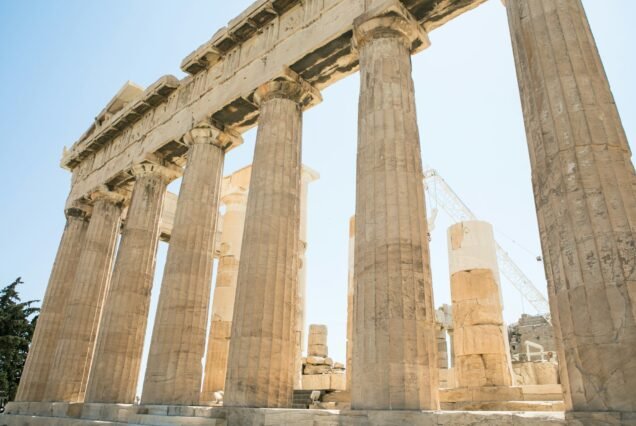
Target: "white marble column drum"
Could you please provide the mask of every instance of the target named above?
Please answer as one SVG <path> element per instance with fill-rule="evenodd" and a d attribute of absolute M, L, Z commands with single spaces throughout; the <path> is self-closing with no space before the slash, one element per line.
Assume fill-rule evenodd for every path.
<path fill-rule="evenodd" d="M 44 399 L 48 401 L 83 402 L 104 298 L 108 288 L 115 246 L 119 232 L 124 196 L 104 189 L 93 193 L 91 197 L 94 202 L 92 214 L 86 233 L 71 291 L 68 295 L 66 311 L 53 360 Z"/>
<path fill-rule="evenodd" d="M 223 196 L 222 201 L 226 209 L 223 219 L 223 230 L 221 234 L 221 252 L 219 257 L 212 305 L 211 320 L 206 359 L 205 374 L 201 396 L 201 402 L 206 403 L 215 400 L 214 392 L 224 390 L 231 333 L 231 328 L 243 233 L 247 200 L 247 185 L 243 189 L 237 188 L 232 192 Z"/>
<path fill-rule="evenodd" d="M 510 386 L 513 384 L 507 330 L 503 320 L 503 308 L 494 236 L 492 227 L 489 223 L 481 221 L 467 221 L 454 224 L 448 230 L 448 253 L 451 282 L 455 368 L 457 385 L 461 387 Z"/>
<path fill-rule="evenodd" d="M 67 302 L 70 295 L 88 225 L 87 215 L 90 210 L 89 206 L 79 204 L 66 210 L 66 223 L 54 263 L 34 334 L 16 396 L 16 401 L 28 401 L 35 402 L 43 400 L 47 382 L 51 369 L 54 354 L 61 331 Z"/>
<path fill-rule="evenodd" d="M 202 361 L 205 349 L 208 307 L 210 295 L 215 242 L 214 241 L 219 206 L 220 190 L 225 151 L 240 142 L 240 136 L 232 132 L 223 132 L 207 123 L 201 123 L 184 136 L 184 140 L 190 147 L 187 163 L 180 189 L 175 218 L 166 261 L 152 336 L 142 396 L 142 404 L 198 405 L 203 374 Z"/>
<path fill-rule="evenodd" d="M 435 316 L 431 278 L 422 167 L 410 57 L 413 50 L 428 45 L 427 34 L 397 1 L 389 10 L 373 11 L 358 18 L 354 24 L 354 37 L 360 60 L 360 88 L 358 136 L 355 239 L 352 404 L 352 409 L 421 410 L 438 408 L 438 376 Z"/>
<path fill-rule="evenodd" d="M 561 377 L 568 409 L 577 412 L 605 412 L 632 413 L 636 410 L 636 177 L 628 143 L 581 0 L 507 0 L 507 11 L 526 127 L 536 208 L 546 271 L 552 318 L 558 350 Z"/>
<path fill-rule="evenodd" d="M 259 88 L 256 93 L 256 99 L 260 106 L 259 124 L 252 170 L 238 278 L 224 400 L 225 406 L 258 407 L 291 407 L 293 391 L 295 345 L 294 338 L 295 311 L 299 274 L 298 266 L 300 219 L 302 110 L 304 105 L 319 97 L 319 93 L 305 83 L 290 81 L 272 81 Z"/>
<path fill-rule="evenodd" d="M 133 403 L 138 379 L 150 303 L 151 292 L 154 275 L 159 234 L 159 222 L 167 184 L 178 176 L 178 172 L 161 166 L 146 163 L 134 166 L 131 171 L 135 178 L 130 206 L 127 213 L 110 285 L 105 300 L 85 400 L 87 402 L 110 403 Z"/>

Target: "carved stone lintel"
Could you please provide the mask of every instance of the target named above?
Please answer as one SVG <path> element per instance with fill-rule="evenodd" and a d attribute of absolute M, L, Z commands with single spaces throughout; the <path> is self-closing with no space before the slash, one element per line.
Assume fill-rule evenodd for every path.
<path fill-rule="evenodd" d="M 201 143 L 214 145 L 226 151 L 234 147 L 242 144 L 243 140 L 240 134 L 230 129 L 222 130 L 205 121 L 198 124 L 191 130 L 184 135 L 183 140 L 188 146 Z"/>
<path fill-rule="evenodd" d="M 255 102 L 259 105 L 271 99 L 289 99 L 299 104 L 304 109 L 307 107 L 312 106 L 323 100 L 319 91 L 304 80 L 297 78 L 296 81 L 285 79 L 270 81 L 260 86 L 256 91 L 254 95 Z"/>
<path fill-rule="evenodd" d="M 372 10 L 360 16 L 354 20 L 353 45 L 356 50 L 369 41 L 379 38 L 390 37 L 401 37 L 413 53 L 423 50 L 429 47 L 431 43 L 425 30 L 402 4 L 396 1 L 396 3 L 386 8 Z"/>
<path fill-rule="evenodd" d="M 131 174 L 137 179 L 143 176 L 152 175 L 158 175 L 162 177 L 167 184 L 181 176 L 182 172 L 175 168 L 171 168 L 151 163 L 144 162 L 146 163 L 135 164 L 131 169 Z"/>
<path fill-rule="evenodd" d="M 94 203 L 103 200 L 115 204 L 124 204 L 126 200 L 126 197 L 120 193 L 109 190 L 106 185 L 101 185 L 93 191 L 89 196 L 89 199 Z"/>

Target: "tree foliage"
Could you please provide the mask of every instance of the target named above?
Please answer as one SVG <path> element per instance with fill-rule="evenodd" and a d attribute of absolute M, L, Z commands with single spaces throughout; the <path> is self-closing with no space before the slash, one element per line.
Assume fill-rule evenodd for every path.
<path fill-rule="evenodd" d="M 4 288 L 0 292 L 0 395 L 12 400 L 15 396 L 37 320 L 39 308 L 31 306 L 38 301 L 21 302 L 17 288 L 18 284 L 24 284 L 19 276 L 15 281 Z"/>

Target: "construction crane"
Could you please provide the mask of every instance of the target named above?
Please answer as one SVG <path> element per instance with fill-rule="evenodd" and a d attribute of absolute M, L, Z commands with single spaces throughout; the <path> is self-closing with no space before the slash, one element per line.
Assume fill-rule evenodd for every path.
<path fill-rule="evenodd" d="M 510 257 L 508 253 L 496 242 L 496 251 L 498 263 L 500 271 L 503 275 L 537 311 L 540 314 L 550 323 L 549 310 L 549 305 L 546 299 L 523 272 Z M 424 175 L 424 184 L 429 196 L 434 199 L 439 206 L 456 222 L 472 220 L 478 220 L 475 215 L 458 196 L 436 170 L 430 168 L 425 170 Z M 438 212 L 435 206 L 431 212 L 431 217 L 429 220 L 429 233 L 434 227 L 434 223 Z"/>

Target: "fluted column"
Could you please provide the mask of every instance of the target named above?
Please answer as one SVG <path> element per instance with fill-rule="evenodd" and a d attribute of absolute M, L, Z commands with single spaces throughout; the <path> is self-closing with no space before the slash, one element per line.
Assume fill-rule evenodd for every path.
<path fill-rule="evenodd" d="M 82 205 L 76 205 L 66 210 L 66 223 L 52 270 L 33 338 L 22 374 L 15 401 L 42 401 L 51 369 L 51 365 L 56 345 L 60 335 L 67 301 L 70 294 L 88 224 L 87 217 L 88 206 Z"/>
<path fill-rule="evenodd" d="M 290 81 L 272 81 L 259 88 L 255 96 L 260 105 L 259 125 L 252 169 L 236 294 L 224 402 L 228 406 L 265 407 L 289 407 L 292 399 L 295 346 L 294 337 L 294 326 L 298 279 L 298 253 L 300 218 L 302 107 L 305 103 L 320 96 L 309 85 Z"/>
<path fill-rule="evenodd" d="M 185 136 L 184 140 L 190 147 L 187 164 L 180 189 L 173 229 L 169 246 L 150 347 L 142 397 L 142 404 L 155 404 L 197 405 L 199 401 L 202 376 L 202 360 L 205 348 L 208 309 L 214 254 L 214 238 L 219 206 L 220 189 L 225 149 L 240 142 L 240 136 L 233 133 L 223 132 L 205 122 L 198 125 Z"/>
<path fill-rule="evenodd" d="M 159 222 L 164 198 L 168 182 L 177 177 L 177 172 L 152 164 L 140 164 L 133 167 L 132 172 L 135 178 L 131 202 L 126 218 L 109 289 L 105 299 L 85 400 L 87 402 L 116 403 L 133 403 L 138 379 L 148 315 L 152 285 L 154 274 L 159 233 Z"/>
<path fill-rule="evenodd" d="M 355 236 L 355 216 L 352 216 L 349 221 L 349 233 L 348 256 L 348 280 L 347 303 L 347 327 L 346 360 L 346 389 L 351 392 L 352 373 L 353 361 L 352 363 L 353 341 L 353 326 L 354 320 L 353 316 L 354 312 L 353 302 L 354 296 L 354 258 Z"/>
<path fill-rule="evenodd" d="M 305 255 L 307 248 L 307 244 L 308 188 L 309 184 L 319 179 L 319 174 L 315 171 L 304 165 L 301 171 L 301 190 L 300 215 L 299 248 L 299 275 L 298 288 L 296 300 L 296 314 L 294 336 L 296 348 L 295 355 L 294 380 L 294 386 L 297 390 L 302 388 L 302 359 L 305 337 L 304 337 L 306 326 L 306 288 L 307 272 Z"/>
<path fill-rule="evenodd" d="M 567 402 L 574 411 L 601 411 L 632 412 L 636 411 L 636 178 L 626 137 L 581 0 L 507 0 L 507 11 L 526 127 L 532 171 L 534 193 L 549 290 L 552 319 L 557 339 L 561 377 Z"/>
<path fill-rule="evenodd" d="M 390 409 L 413 410 L 438 408 L 438 380 L 435 315 L 431 279 L 421 156 L 416 115 L 410 56 L 414 48 L 428 46 L 427 34 L 397 1 L 389 10 L 370 12 L 354 21 L 354 37 L 360 60 L 360 90 L 357 165 L 355 244 L 352 403 L 352 409 Z"/>
<path fill-rule="evenodd" d="M 61 331 L 54 355 L 44 400 L 52 401 L 83 402 L 104 298 L 110 280 L 113 255 L 119 228 L 124 198 L 120 194 L 108 191 L 104 188 L 91 195 L 94 202 L 92 215 L 86 232 L 85 241 L 80 253 L 78 264 L 71 291 L 68 295 L 66 310 Z"/>
<path fill-rule="evenodd" d="M 223 218 L 223 231 L 221 235 L 221 254 L 218 261 L 216 280 L 212 304 L 212 317 L 208 342 L 205 371 L 205 377 L 201 394 L 201 402 L 209 402 L 215 399 L 213 393 L 224 389 L 230 341 L 232 320 L 243 232 L 247 199 L 247 187 L 242 192 L 233 192 L 224 196 L 222 201 L 226 208 Z"/>

